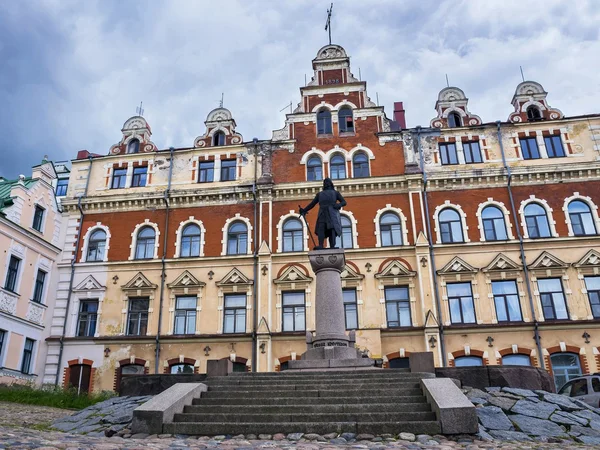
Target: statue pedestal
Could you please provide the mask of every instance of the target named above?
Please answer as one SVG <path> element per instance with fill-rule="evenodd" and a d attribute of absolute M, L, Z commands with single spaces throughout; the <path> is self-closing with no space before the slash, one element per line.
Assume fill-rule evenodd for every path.
<path fill-rule="evenodd" d="M 345 315 L 340 275 L 345 265 L 344 249 L 323 249 L 309 252 L 308 256 L 313 270 L 316 275 L 316 298 L 315 302 L 316 328 L 314 338 L 311 332 L 307 332 L 307 351 L 302 355 L 301 360 L 289 361 L 288 366 L 290 370 L 348 369 L 374 367 L 375 361 L 371 359 L 362 357 L 362 353 L 355 348 L 355 339 L 353 330 L 348 337 L 345 328 Z"/>

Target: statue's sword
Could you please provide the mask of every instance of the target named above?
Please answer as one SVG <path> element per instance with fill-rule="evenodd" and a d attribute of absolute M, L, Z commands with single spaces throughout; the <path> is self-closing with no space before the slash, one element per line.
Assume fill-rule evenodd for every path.
<path fill-rule="evenodd" d="M 314 247 L 317 247 L 317 244 L 312 233 L 310 229 L 310 227 L 306 219 L 305 215 L 301 214 L 300 214 L 303 218 L 307 228 L 309 234 L 313 243 Z M 298 206 L 300 211 L 302 209 L 299 204 Z"/>

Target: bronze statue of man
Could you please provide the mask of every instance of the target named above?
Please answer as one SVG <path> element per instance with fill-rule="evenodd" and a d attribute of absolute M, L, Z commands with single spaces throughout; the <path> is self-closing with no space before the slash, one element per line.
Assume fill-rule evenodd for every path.
<path fill-rule="evenodd" d="M 329 248 L 335 248 L 336 237 L 341 236 L 342 232 L 341 222 L 339 210 L 347 204 L 343 197 L 339 192 L 335 190 L 333 183 L 330 178 L 325 178 L 323 182 L 323 190 L 316 195 L 312 202 L 304 208 L 300 208 L 300 214 L 304 216 L 318 203 L 319 209 L 315 231 L 318 237 L 319 243 L 315 250 L 323 249 L 325 238 L 329 239 Z"/>

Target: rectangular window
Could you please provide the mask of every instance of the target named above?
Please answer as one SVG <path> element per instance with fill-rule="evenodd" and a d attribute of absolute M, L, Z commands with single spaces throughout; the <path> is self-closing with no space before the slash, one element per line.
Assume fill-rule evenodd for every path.
<path fill-rule="evenodd" d="M 183 296 L 176 298 L 174 333 L 179 335 L 188 334 L 195 334 L 196 328 L 196 317 L 197 297 L 193 296 Z"/>
<path fill-rule="evenodd" d="M 223 160 L 221 163 L 221 181 L 232 181 L 236 179 L 236 160 Z"/>
<path fill-rule="evenodd" d="M 3 359 L 4 351 L 4 343 L 6 339 L 6 331 L 4 330 L 0 330 L 0 368 Z"/>
<path fill-rule="evenodd" d="M 36 277 L 33 297 L 33 301 L 37 303 L 42 303 L 42 300 L 46 275 L 46 272 L 38 269 L 37 275 Z"/>
<path fill-rule="evenodd" d="M 300 292 L 283 292 L 283 331 L 305 331 L 305 295 L 304 290 Z"/>
<path fill-rule="evenodd" d="M 492 288 L 498 322 L 515 321 L 522 321 L 522 317 L 519 298 L 516 281 L 511 280 L 509 281 L 492 281 Z"/>
<path fill-rule="evenodd" d="M 130 298 L 129 301 L 127 335 L 147 335 L 149 299 L 147 298 Z"/>
<path fill-rule="evenodd" d="M 470 282 L 465 282 L 461 283 L 447 283 L 449 310 L 450 308 L 451 323 L 456 324 L 461 324 L 476 323 L 473 297 L 472 292 L 472 287 Z"/>
<path fill-rule="evenodd" d="M 127 169 L 125 168 L 120 168 L 118 169 L 114 169 L 113 171 L 113 175 L 111 187 L 113 189 L 125 188 L 126 182 L 127 173 Z"/>
<path fill-rule="evenodd" d="M 77 336 L 82 336 L 93 337 L 96 331 L 98 307 L 98 300 L 82 300 L 80 303 L 78 321 Z"/>
<path fill-rule="evenodd" d="M 600 318 L 600 276 L 589 276 L 585 278 L 585 283 L 588 296 L 592 312 L 594 318 Z"/>
<path fill-rule="evenodd" d="M 134 167 L 133 172 L 132 182 L 131 186 L 134 187 L 142 187 L 146 186 L 147 176 L 147 166 L 144 166 L 140 167 Z"/>
<path fill-rule="evenodd" d="M 356 289 L 352 288 L 353 289 L 343 289 L 343 300 L 345 316 L 345 324 L 347 330 L 353 330 L 358 328 L 357 303 L 356 293 Z"/>
<path fill-rule="evenodd" d="M 69 178 L 62 178 L 62 179 L 58 179 L 56 189 L 56 196 L 58 197 L 62 196 L 66 196 L 67 192 Z"/>
<path fill-rule="evenodd" d="M 565 319 L 569 319 L 568 314 L 565 297 L 563 290 L 562 283 L 560 278 L 548 278 L 546 279 L 538 279 L 538 288 L 541 299 L 544 316 L 546 320 Z"/>
<path fill-rule="evenodd" d="M 549 158 L 560 157 L 564 157 L 565 154 L 561 138 L 559 135 L 555 135 L 551 136 L 548 136 L 544 138 L 547 153 Z"/>
<path fill-rule="evenodd" d="M 199 176 L 198 181 L 202 183 L 205 182 L 214 182 L 214 161 L 207 162 L 199 162 Z"/>
<path fill-rule="evenodd" d="M 401 286 L 399 287 L 386 287 L 384 291 L 385 295 L 387 322 L 387 327 L 406 327 L 412 325 L 411 319 L 409 293 L 408 286 Z"/>
<path fill-rule="evenodd" d="M 466 164 L 482 163 L 483 161 L 480 146 L 478 141 L 474 141 L 470 142 L 463 142 L 463 148 L 465 160 Z"/>
<path fill-rule="evenodd" d="M 534 137 L 530 137 L 528 138 L 520 138 L 520 145 L 522 150 L 523 158 L 526 159 L 540 159 L 539 147 L 538 149 L 537 139 Z"/>
<path fill-rule="evenodd" d="M 36 205 L 34 215 L 32 227 L 34 229 L 41 232 L 42 231 L 44 212 L 45 212 L 44 208 L 43 208 L 38 205 Z"/>
<path fill-rule="evenodd" d="M 32 357 L 34 345 L 34 340 L 27 338 L 26 337 L 25 342 L 21 366 L 21 372 L 24 374 L 30 374 L 31 368 Z"/>
<path fill-rule="evenodd" d="M 439 149 L 441 160 L 442 165 L 453 165 L 458 164 L 458 159 L 456 147 L 455 143 L 439 143 Z"/>
<path fill-rule="evenodd" d="M 247 296 L 244 294 L 226 294 L 225 297 L 224 320 L 224 333 L 245 333 L 246 329 L 246 306 Z"/>
<path fill-rule="evenodd" d="M 5 281 L 4 289 L 11 292 L 16 292 L 16 285 L 18 274 L 20 264 L 21 260 L 13 255 L 10 258 L 9 265 Z"/>

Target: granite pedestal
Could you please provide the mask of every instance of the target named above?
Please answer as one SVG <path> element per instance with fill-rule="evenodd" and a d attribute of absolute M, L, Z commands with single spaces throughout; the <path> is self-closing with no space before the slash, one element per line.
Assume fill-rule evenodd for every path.
<path fill-rule="evenodd" d="M 316 328 L 314 336 L 311 332 L 307 332 L 307 351 L 302 355 L 301 360 L 289 361 L 288 366 L 290 370 L 308 370 L 333 368 L 338 369 L 366 368 L 375 366 L 375 361 L 369 358 L 362 357 L 362 353 L 355 348 L 355 339 L 353 330 L 348 336 L 345 329 L 345 316 L 340 275 L 345 265 L 344 249 L 326 249 L 312 251 L 308 254 L 311 266 L 316 275 L 316 297 L 315 304 Z"/>

